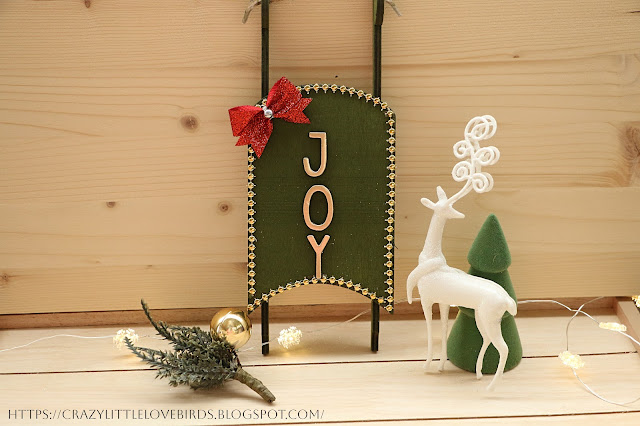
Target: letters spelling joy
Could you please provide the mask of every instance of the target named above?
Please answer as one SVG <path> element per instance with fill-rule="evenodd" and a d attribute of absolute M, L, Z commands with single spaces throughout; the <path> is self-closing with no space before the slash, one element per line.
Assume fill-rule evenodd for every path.
<path fill-rule="evenodd" d="M 323 185 L 313 185 L 306 193 L 303 204 L 303 214 L 306 225 L 312 230 L 317 231 L 323 231 L 330 225 L 333 218 L 333 201 L 331 193 L 327 187 Z M 311 168 L 309 158 L 305 157 L 303 160 L 303 166 L 306 173 L 313 178 L 320 176 L 324 173 L 327 163 L 327 140 L 325 132 L 310 132 L 308 137 L 321 139 L 321 160 L 320 167 L 315 171 Z M 311 199 L 316 192 L 320 192 L 326 197 L 328 208 L 327 215 L 323 224 L 317 224 L 311 221 L 309 212 Z M 316 269 L 315 276 L 321 279 L 321 260 L 322 253 L 330 238 L 330 235 L 325 235 L 319 245 L 314 237 L 311 233 L 307 238 L 316 255 Z"/>

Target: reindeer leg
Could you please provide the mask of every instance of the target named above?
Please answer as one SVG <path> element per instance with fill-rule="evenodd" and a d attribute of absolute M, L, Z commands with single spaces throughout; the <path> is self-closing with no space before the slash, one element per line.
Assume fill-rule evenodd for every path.
<path fill-rule="evenodd" d="M 422 299 L 422 304 L 426 322 L 427 326 L 427 338 L 428 342 L 427 351 L 427 357 L 424 369 L 427 370 L 432 360 L 432 347 L 433 343 L 431 322 L 432 320 L 432 308 L 433 302 L 429 300 Z"/>
<path fill-rule="evenodd" d="M 502 335 L 501 328 L 501 322 L 502 314 L 500 317 L 493 321 L 491 323 L 487 330 L 492 342 L 498 351 L 499 353 L 499 364 L 496 373 L 487 390 L 492 390 L 497 382 L 502 377 L 507 359 L 508 355 L 508 347 Z"/>
<path fill-rule="evenodd" d="M 476 324 L 479 331 L 483 339 L 483 343 L 479 353 L 476 365 L 476 373 L 477 379 L 481 379 L 483 377 L 482 372 L 483 362 L 484 356 L 488 347 L 491 343 L 483 317 L 482 313 L 476 310 L 475 315 Z"/>
<path fill-rule="evenodd" d="M 440 313 L 440 317 L 442 334 L 441 341 L 442 342 L 440 360 L 438 368 L 439 371 L 443 371 L 445 363 L 447 359 L 447 344 L 448 324 L 448 320 L 450 305 L 443 303 L 439 303 Z"/>

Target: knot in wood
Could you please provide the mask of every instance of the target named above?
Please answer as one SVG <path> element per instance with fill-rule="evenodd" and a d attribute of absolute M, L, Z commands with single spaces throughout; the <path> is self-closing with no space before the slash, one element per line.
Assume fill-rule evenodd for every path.
<path fill-rule="evenodd" d="M 218 203 L 218 208 L 221 213 L 225 214 L 229 212 L 231 207 L 230 206 L 226 201 L 225 201 Z"/>
<path fill-rule="evenodd" d="M 192 132 L 196 130 L 198 128 L 199 124 L 198 120 L 195 116 L 191 115 L 186 115 L 182 117 L 180 121 L 183 128 L 188 131 Z"/>

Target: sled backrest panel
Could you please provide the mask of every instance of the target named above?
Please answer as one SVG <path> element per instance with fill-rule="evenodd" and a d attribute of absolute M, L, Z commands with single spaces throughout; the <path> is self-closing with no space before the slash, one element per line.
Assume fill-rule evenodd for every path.
<path fill-rule="evenodd" d="M 311 124 L 296 124 L 274 119 L 274 131 L 260 159 L 249 153 L 249 188 L 255 195 L 250 197 L 249 220 L 254 219 L 253 232 L 249 231 L 249 310 L 253 309 L 279 292 L 310 284 L 333 284 L 354 290 L 379 303 L 389 311 L 393 310 L 393 228 L 395 196 L 395 133 L 393 113 L 379 100 L 355 91 L 341 90 L 302 91 L 304 97 L 314 98 L 305 111 Z M 309 228 L 303 216 L 303 203 L 308 191 L 316 185 L 323 185 L 330 191 L 334 215 L 326 229 L 315 231 Z M 310 198 L 309 217 L 314 224 L 323 224 L 327 219 L 329 204 L 327 197 L 319 191 Z M 303 158 L 308 158 L 312 170 L 318 170 L 321 163 L 321 140 L 309 136 L 309 132 L 325 132 L 327 142 L 326 169 L 317 177 L 310 176 L 303 167 Z M 319 245 L 328 234 L 329 240 L 321 255 L 321 275 L 316 277 L 317 256 L 308 238 L 311 234 Z"/>

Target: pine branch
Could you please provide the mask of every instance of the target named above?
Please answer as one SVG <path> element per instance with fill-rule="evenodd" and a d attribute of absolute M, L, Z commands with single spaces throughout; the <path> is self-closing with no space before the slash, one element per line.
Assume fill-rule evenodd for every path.
<path fill-rule="evenodd" d="M 176 343 L 176 340 L 172 333 L 168 329 L 169 327 L 163 321 L 157 322 L 152 317 L 147 304 L 142 298 L 141 300 L 141 304 L 144 312 L 146 316 L 152 325 L 161 336 L 173 343 Z"/>
<path fill-rule="evenodd" d="M 259 380 L 252 376 L 243 369 L 239 367 L 234 378 L 249 387 L 257 393 L 266 401 L 271 403 L 271 402 L 275 401 L 275 397 L 263 383 Z"/>
<path fill-rule="evenodd" d="M 211 344 L 212 338 L 210 333 L 203 332 L 199 327 L 187 327 L 168 325 L 163 321 L 156 322 L 151 315 L 149 308 L 145 301 L 141 299 L 141 304 L 145 314 L 152 325 L 160 335 L 169 341 L 177 351 L 188 350 L 196 350 L 196 346 L 201 350 L 205 350 Z M 197 339 L 193 338 L 197 335 Z"/>
<path fill-rule="evenodd" d="M 137 356 L 141 358 L 146 361 L 149 359 L 155 359 L 155 356 L 162 356 L 162 351 L 149 348 L 140 347 L 136 347 L 133 343 L 129 338 L 125 336 L 124 341 L 127 347 Z"/>
<path fill-rule="evenodd" d="M 185 327 L 165 324 L 162 320 L 157 322 L 152 318 L 147 304 L 142 299 L 141 303 L 146 316 L 158 333 L 172 344 L 174 351 L 159 350 L 135 346 L 129 339 L 125 337 L 125 344 L 134 354 L 157 370 L 156 378 L 168 378 L 170 386 L 188 385 L 193 389 L 208 389 L 222 386 L 227 380 L 237 380 L 246 385 L 259 394 L 266 401 L 271 402 L 275 400 L 273 394 L 258 380 L 242 369 L 235 349 L 223 338 L 205 331 L 198 327 Z"/>
<path fill-rule="evenodd" d="M 193 388 L 205 388 L 218 387 L 226 380 L 234 379 L 235 370 L 199 359 L 189 352 L 178 353 L 158 350 L 134 346 L 127 338 L 125 342 L 134 354 L 157 369 L 159 378 L 170 378 L 173 386 L 180 384 L 188 384 Z"/>

